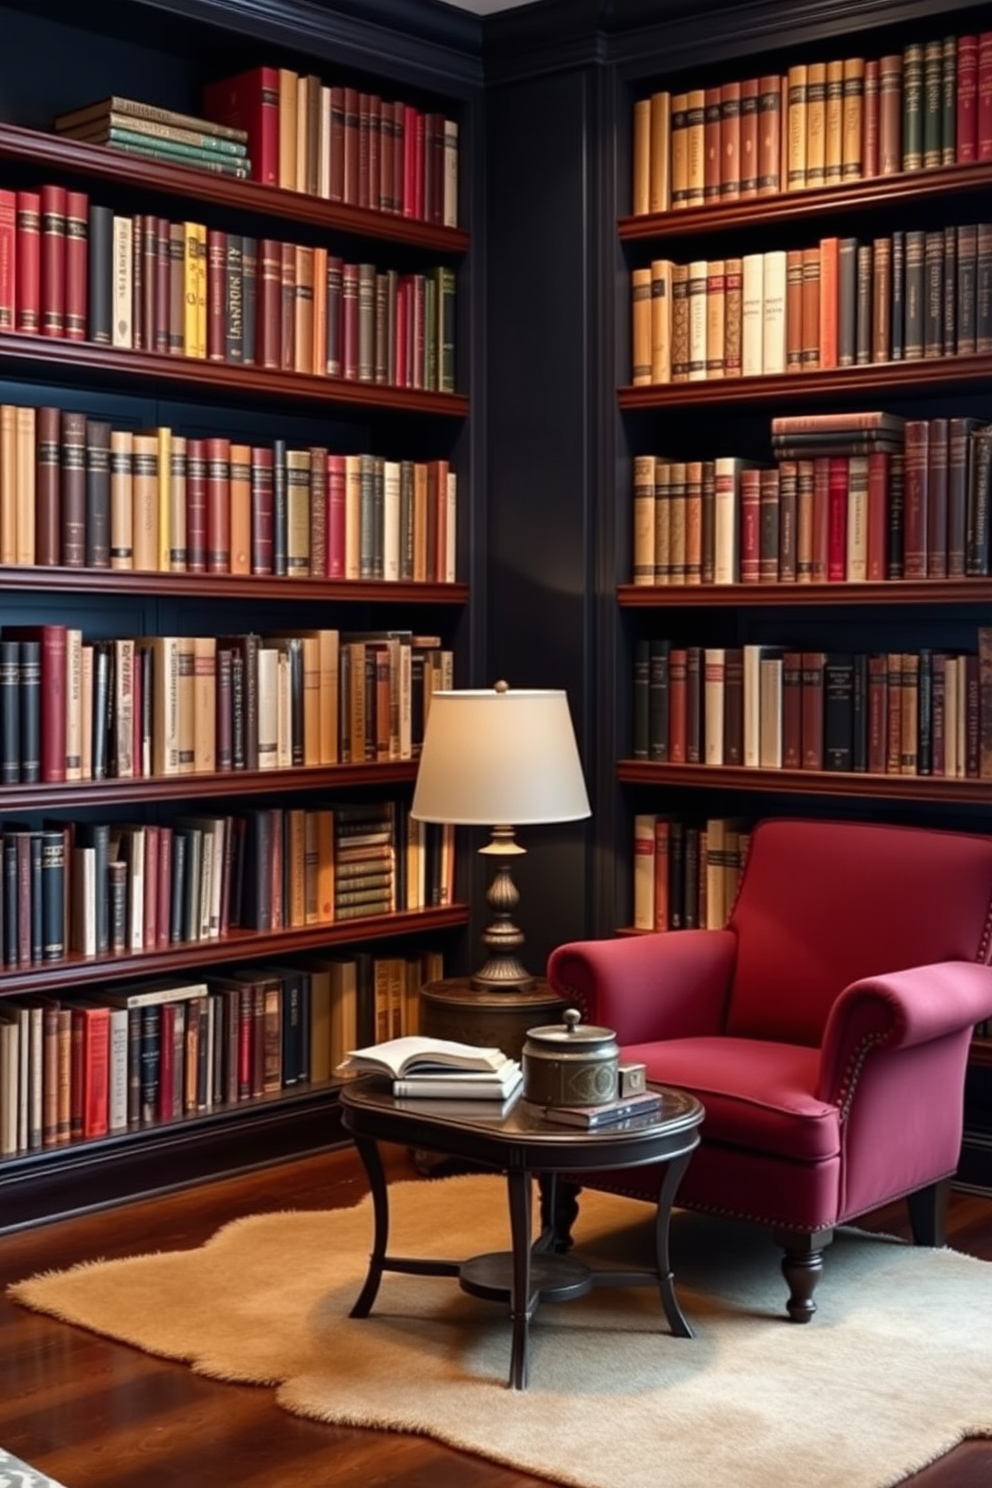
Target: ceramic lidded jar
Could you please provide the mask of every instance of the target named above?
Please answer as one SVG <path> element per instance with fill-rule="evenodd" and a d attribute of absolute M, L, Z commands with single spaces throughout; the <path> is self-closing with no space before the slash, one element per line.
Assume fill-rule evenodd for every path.
<path fill-rule="evenodd" d="M 606 1104 L 617 1098 L 619 1050 L 614 1032 L 608 1028 L 581 1024 L 578 1010 L 569 1009 L 564 1012 L 562 1023 L 529 1029 L 522 1051 L 523 1093 L 527 1100 L 545 1106 L 585 1106 Z"/>

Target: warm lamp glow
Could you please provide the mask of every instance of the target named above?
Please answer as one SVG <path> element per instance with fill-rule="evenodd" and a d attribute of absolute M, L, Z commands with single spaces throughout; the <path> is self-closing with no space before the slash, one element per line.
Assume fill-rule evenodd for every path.
<path fill-rule="evenodd" d="M 514 841 L 515 826 L 578 820 L 591 814 L 566 696 L 563 691 L 513 690 L 498 682 L 493 690 L 438 691 L 432 694 L 411 812 L 414 819 L 494 829 L 492 840 L 481 852 L 504 860 L 526 851 Z M 534 978 L 523 969 L 517 954 L 524 938 L 509 916 L 519 900 L 506 860 L 499 863 L 487 899 L 496 917 L 482 938 L 491 953 L 486 966 L 471 979 L 474 987 L 519 990 L 533 985 Z"/>

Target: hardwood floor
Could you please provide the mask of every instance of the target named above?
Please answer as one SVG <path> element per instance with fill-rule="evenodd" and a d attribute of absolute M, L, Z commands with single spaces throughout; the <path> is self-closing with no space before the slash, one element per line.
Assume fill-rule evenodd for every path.
<path fill-rule="evenodd" d="M 540 1488 L 540 1481 L 420 1438 L 327 1426 L 290 1416 L 274 1404 L 270 1390 L 211 1382 L 172 1364 L 31 1313 L 0 1295 L 0 1444 L 72 1488 L 290 1488 L 334 1488 L 341 1484 L 426 1488 Z M 83 1259 L 195 1246 L 231 1217 L 285 1207 L 330 1208 L 354 1203 L 367 1187 L 355 1153 L 342 1149 L 263 1171 L 0 1238 L 0 1284 L 43 1270 L 61 1268 Z M 992 1441 L 967 1442 L 905 1483 L 907 1488 L 992 1488 Z M 992 1199 L 955 1193 L 949 1219 L 949 1244 L 992 1261 Z M 873 1214 L 866 1223 L 896 1233 L 907 1234 L 901 1207 Z M 393 1177 L 415 1177 L 409 1154 L 396 1148 L 388 1163 Z"/>

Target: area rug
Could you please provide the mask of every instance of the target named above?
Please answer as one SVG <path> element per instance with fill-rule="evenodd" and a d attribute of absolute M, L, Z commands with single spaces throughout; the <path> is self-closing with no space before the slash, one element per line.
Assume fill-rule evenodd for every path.
<path fill-rule="evenodd" d="M 678 1296 L 696 1337 L 671 1337 L 654 1288 L 598 1288 L 580 1300 L 540 1306 L 532 1325 L 529 1389 L 508 1389 L 509 1325 L 504 1306 L 464 1294 L 454 1279 L 386 1274 L 370 1318 L 347 1317 L 364 1277 L 372 1231 L 371 1203 L 367 1198 L 351 1210 L 274 1212 L 233 1221 L 198 1249 L 90 1263 L 14 1284 L 8 1290 L 20 1303 L 192 1367 L 210 1378 L 271 1386 L 287 1411 L 331 1423 L 413 1432 L 576 1488 L 888 1488 L 969 1436 L 992 1435 L 992 1267 L 948 1250 L 920 1250 L 893 1239 L 844 1230 L 828 1250 L 815 1320 L 802 1327 L 784 1321 L 784 1287 L 772 1241 L 759 1233 L 681 1212 L 673 1218 L 672 1250 Z M 464 1176 L 392 1186 L 390 1254 L 458 1258 L 508 1247 L 505 1186 L 497 1176 Z M 581 1253 L 630 1266 L 652 1255 L 648 1206 L 587 1191 L 574 1237 Z"/>

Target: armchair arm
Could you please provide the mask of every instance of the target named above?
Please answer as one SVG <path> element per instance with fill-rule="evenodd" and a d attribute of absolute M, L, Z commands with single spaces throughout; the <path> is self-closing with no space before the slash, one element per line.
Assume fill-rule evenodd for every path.
<path fill-rule="evenodd" d="M 555 990 L 578 1003 L 588 1019 L 614 1029 L 620 1045 L 648 1042 L 656 1039 L 720 1033 L 736 957 L 736 937 L 731 931 L 701 930 L 569 943 L 554 950 L 548 962 L 548 978 Z"/>
<path fill-rule="evenodd" d="M 817 1097 L 834 1103 L 843 1097 L 845 1086 L 851 1086 L 866 1052 L 873 1047 L 890 1051 L 935 1041 L 958 1032 L 970 1034 L 975 1024 L 992 1014 L 992 968 L 972 962 L 947 961 L 860 980 L 847 986 L 831 1009 L 821 1047 Z"/>

